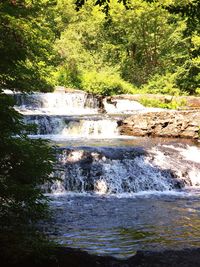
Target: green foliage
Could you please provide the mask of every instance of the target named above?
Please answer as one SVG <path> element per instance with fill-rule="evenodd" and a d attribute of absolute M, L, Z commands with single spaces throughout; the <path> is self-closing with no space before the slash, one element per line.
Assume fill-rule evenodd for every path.
<path fill-rule="evenodd" d="M 166 75 L 159 75 L 157 74 L 152 77 L 148 83 L 143 86 L 143 90 L 146 92 L 150 92 L 154 94 L 161 94 L 178 95 L 183 94 L 176 84 L 176 80 L 177 74 L 175 73 L 166 73 Z"/>
<path fill-rule="evenodd" d="M 96 1 L 88 0 L 83 4 L 73 0 L 58 0 L 57 11 L 59 15 L 56 19 L 58 23 L 61 37 L 57 39 L 55 46 L 57 50 L 62 58 L 62 65 L 58 69 L 56 76 L 57 84 L 73 87 L 84 88 L 84 90 L 106 94 L 112 94 L 126 91 L 126 89 L 122 89 L 112 84 L 110 89 L 105 89 L 109 87 L 102 84 L 113 83 L 106 77 L 113 73 L 117 73 L 122 82 L 127 82 L 132 84 L 134 88 L 156 92 L 175 94 L 194 93 L 198 92 L 199 74 L 199 43 L 198 39 L 199 35 L 198 28 L 192 25 L 192 17 L 198 22 L 196 14 L 196 1 L 188 0 L 183 1 L 173 0 L 166 0 L 150 1 L 138 0 L 120 1 L 116 0 L 104 1 Z M 101 81 L 104 76 L 105 82 Z M 119 78 L 113 77 L 114 81 Z"/>
<path fill-rule="evenodd" d="M 97 94 L 108 95 L 120 94 L 127 93 L 132 93 L 134 89 L 134 87 L 129 83 L 125 81 L 116 73 L 110 73 L 107 71 L 103 72 L 99 72 L 91 71 L 89 72 L 84 72 L 82 76 L 81 83 L 82 88 L 87 91 L 90 92 Z"/>
<path fill-rule="evenodd" d="M 73 0 L 68 1 L 64 0 L 58 0 L 58 9 L 61 15 L 59 27 L 65 29 L 61 33 L 60 37 L 56 43 L 56 47 L 61 56 L 63 61 L 61 70 L 63 73 L 63 68 L 66 68 L 68 73 L 73 73 L 74 69 L 78 73 L 86 70 L 101 69 L 102 67 L 102 61 L 101 57 L 98 53 L 100 44 L 98 39 L 101 39 L 101 29 L 105 20 L 105 15 L 98 6 L 94 6 L 92 0 L 87 1 L 87 2 L 81 10 L 77 12 L 73 4 Z M 63 5 L 67 11 L 63 15 Z"/>
<path fill-rule="evenodd" d="M 183 66 L 178 69 L 177 74 L 177 83 L 178 85 L 181 89 L 186 91 L 191 94 L 198 94 L 199 92 L 200 78 L 200 53 L 199 55 L 200 49 L 200 37 L 196 31 L 192 36 L 191 39 L 191 45 L 192 43 L 191 49 L 191 53 L 188 57 L 186 61 L 184 62 Z"/>
<path fill-rule="evenodd" d="M 38 231 L 37 222 L 48 217 L 48 200 L 44 195 L 41 189 L 41 185 L 48 181 L 52 181 L 51 174 L 53 170 L 53 165 L 55 158 L 54 151 L 50 146 L 48 142 L 43 140 L 33 140 L 27 137 L 27 133 L 32 129 L 24 125 L 21 115 L 13 108 L 14 104 L 13 99 L 9 96 L 2 93 L 2 89 L 6 89 L 26 91 L 38 90 L 45 91 L 52 88 L 52 83 L 53 59 L 55 62 L 56 56 L 52 48 L 52 44 L 55 38 L 55 33 L 50 29 L 51 22 L 53 25 L 53 15 L 52 11 L 54 2 L 45 0 L 33 1 L 26 0 L 18 1 L 13 1 L 9 0 L 0 2 L 0 137 L 0 235 L 1 259 L 6 261 L 6 265 L 10 262 L 19 260 L 21 258 L 27 257 L 48 244 L 47 239 Z"/>
<path fill-rule="evenodd" d="M 143 105 L 147 107 L 165 108 L 166 109 L 175 109 L 184 108 L 186 104 L 186 101 L 184 99 L 180 100 L 174 100 L 172 97 L 171 100 L 166 101 L 168 100 L 163 100 L 152 98 L 143 97 L 141 98 L 140 98 L 139 102 Z"/>
<path fill-rule="evenodd" d="M 51 6 L 54 2 L 53 0 L 49 1 L 44 0 L 34 1 L 25 0 L 19 1 L 13 1 L 1 1 L 0 6 L 0 84 L 0 88 L 19 89 L 22 91 L 26 91 L 41 90 L 45 91 L 52 88 L 51 74 L 53 66 L 53 59 L 55 62 L 55 53 L 53 53 L 52 44 L 56 38 L 50 27 L 50 23 L 51 13 Z"/>
<path fill-rule="evenodd" d="M 41 237 L 36 230 L 36 223 L 40 220 L 46 218 L 48 214 L 47 204 L 48 200 L 43 193 L 41 187 L 45 182 L 54 180 L 50 175 L 53 170 L 53 162 L 55 161 L 54 150 L 49 146 L 47 141 L 43 140 L 34 140 L 27 137 L 26 131 L 29 131 L 28 127 L 24 125 L 21 115 L 13 109 L 14 102 L 11 97 L 1 93 L 0 96 L 0 157 L 0 236 L 1 256 L 7 256 L 11 260 L 15 257 L 33 252 L 33 245 L 39 237 L 41 241 Z M 15 254 L 12 254 L 14 249 Z"/>
<path fill-rule="evenodd" d="M 171 15 L 157 2 L 148 3 L 140 0 L 129 1 L 128 11 L 121 2 L 119 4 L 117 0 L 112 0 L 110 3 L 110 14 L 112 21 L 109 28 L 112 38 L 122 50 L 122 51 L 127 53 L 121 53 L 121 58 L 116 59 L 122 64 L 120 64 L 123 77 L 136 85 L 141 85 L 146 83 L 155 73 L 162 74 L 167 70 L 174 70 L 174 65 L 178 64 L 182 59 L 187 48 L 187 44 L 183 37 L 183 32 L 185 28 L 185 23 L 181 20 L 179 16 Z M 120 39 L 118 34 L 118 32 L 120 35 Z"/>
<path fill-rule="evenodd" d="M 186 28 L 184 32 L 184 36 L 186 36 L 188 40 L 188 50 L 185 54 L 186 56 L 184 61 L 182 65 L 178 67 L 177 74 L 177 85 L 181 90 L 186 91 L 190 94 L 199 94 L 200 72 L 200 62 L 199 58 L 200 52 L 200 45 L 199 41 L 200 35 L 200 18 L 199 14 L 200 6 L 200 2 L 197 0 L 187 0 L 182 3 L 177 0 L 175 4 L 168 7 L 170 13 L 180 14 L 181 18 L 185 20 L 186 24 Z"/>
<path fill-rule="evenodd" d="M 76 67 L 72 65 L 69 68 L 69 65 L 63 65 L 65 66 L 60 66 L 57 71 L 57 72 L 54 73 L 56 82 L 56 85 L 60 85 L 71 88 L 81 88 L 81 76 L 80 71 L 78 71 Z"/>

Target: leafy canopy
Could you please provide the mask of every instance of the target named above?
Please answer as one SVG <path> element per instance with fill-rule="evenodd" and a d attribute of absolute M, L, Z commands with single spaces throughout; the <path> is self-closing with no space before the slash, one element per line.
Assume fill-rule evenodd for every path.
<path fill-rule="evenodd" d="M 198 41 L 200 25 L 198 13 L 199 7 L 199 1 L 193 0 L 159 0 L 155 1 L 147 0 L 132 0 L 120 1 L 116 0 L 102 1 L 94 1 L 90 0 L 84 1 L 62 0 L 58 0 L 57 9 L 60 35 L 55 44 L 57 50 L 62 58 L 62 63 L 59 67 L 56 74 L 57 84 L 71 87 L 75 87 L 96 93 L 109 94 L 127 92 L 127 86 L 122 86 L 122 90 L 114 89 L 108 81 L 108 75 L 118 83 L 121 78 L 120 84 L 129 83 L 129 88 L 128 92 L 135 92 L 135 88 L 146 91 L 151 89 L 153 84 L 155 84 L 157 92 L 174 94 L 197 93 L 199 80 L 199 50 Z M 164 78 L 165 82 L 161 82 Z"/>
<path fill-rule="evenodd" d="M 55 53 L 53 52 L 52 45 L 55 39 L 55 35 L 50 26 L 53 19 L 53 12 L 51 12 L 52 5 L 55 4 L 53 0 L 48 1 L 44 0 L 33 1 L 29 0 L 4 0 L 0 2 L 0 88 L 8 88 L 13 90 L 17 89 L 23 91 L 27 91 L 40 90 L 45 91 L 52 88 L 51 81 L 51 76 L 53 61 L 55 61 Z"/>

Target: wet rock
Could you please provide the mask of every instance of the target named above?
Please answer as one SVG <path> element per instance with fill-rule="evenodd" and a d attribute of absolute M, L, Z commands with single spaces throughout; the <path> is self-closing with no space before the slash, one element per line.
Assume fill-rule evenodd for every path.
<path fill-rule="evenodd" d="M 136 136 L 153 136 L 168 137 L 172 137 L 191 138 L 196 139 L 199 137 L 200 115 L 200 111 L 190 110 L 192 111 L 182 111 L 162 110 L 164 111 L 152 112 L 142 112 L 136 113 L 131 116 L 120 122 L 120 126 L 119 126 L 121 134 L 125 135 Z"/>

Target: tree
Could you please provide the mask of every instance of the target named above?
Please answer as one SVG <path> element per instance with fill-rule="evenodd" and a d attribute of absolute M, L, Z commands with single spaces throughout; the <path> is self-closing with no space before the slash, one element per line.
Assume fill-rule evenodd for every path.
<path fill-rule="evenodd" d="M 110 49 L 109 45 L 106 39 L 106 30 L 105 26 L 107 23 L 107 19 L 103 5 L 99 5 L 92 0 L 87 0 L 80 10 L 77 9 L 74 1 L 59 0 L 57 6 L 60 17 L 60 22 L 61 34 L 56 43 L 56 47 L 62 58 L 62 63 L 59 69 L 57 78 L 59 84 L 69 87 L 76 87 L 93 93 L 107 95 L 119 93 L 127 93 L 133 91 L 133 86 L 122 79 L 118 64 L 113 64 L 110 59 L 106 58 L 110 52 L 114 54 L 114 50 Z"/>
<path fill-rule="evenodd" d="M 47 18 L 47 13 L 52 10 L 52 6 L 45 10 L 53 1 L 47 1 L 12 0 L 8 1 L 1 1 L 0 6 L 0 233 L 1 259 L 7 262 L 28 256 L 41 248 L 47 242 L 38 230 L 38 222 L 46 217 L 48 213 L 48 199 L 44 196 L 41 185 L 48 181 L 52 181 L 53 179 L 50 174 L 52 173 L 55 159 L 55 152 L 48 142 L 43 140 L 33 140 L 28 137 L 29 129 L 23 122 L 22 115 L 15 111 L 13 98 L 3 93 L 3 89 L 18 90 L 28 92 L 34 90 L 40 90 L 44 91 L 53 87 L 49 78 L 52 69 L 51 62 L 55 55 L 50 50 L 52 46 L 51 41 L 55 38 L 53 32 L 50 27 L 50 23 Z"/>
<path fill-rule="evenodd" d="M 170 13 L 180 14 L 182 18 L 186 21 L 186 28 L 184 34 L 188 39 L 189 46 L 187 56 L 185 61 L 183 65 L 179 68 L 177 78 L 177 83 L 181 90 L 187 91 L 190 94 L 200 94 L 200 88 L 199 86 L 200 82 L 200 49 L 200 18 L 199 14 L 200 10 L 200 2 L 197 0 L 185 0 L 185 4 L 181 4 L 175 1 L 174 5 L 167 6 Z"/>
<path fill-rule="evenodd" d="M 115 0 L 110 0 L 109 8 L 110 20 L 107 32 L 111 44 L 118 48 L 118 53 L 116 54 L 116 62 L 120 62 L 120 66 L 123 78 L 139 86 L 146 83 L 156 74 L 165 74 L 166 71 L 174 73 L 176 66 L 181 65 L 187 51 L 187 45 L 186 38 L 183 37 L 183 33 L 186 27 L 184 22 L 179 15 L 172 15 L 158 2 L 147 3 L 146 1 L 138 0 L 133 0 L 127 1 L 127 7 Z"/>
<path fill-rule="evenodd" d="M 52 89 L 51 76 L 53 69 L 53 59 L 55 62 L 55 54 L 52 45 L 55 39 L 55 35 L 49 26 L 49 17 L 53 20 L 51 8 L 55 1 L 37 0 L 39 1 L 20 0 L 16 1 L 10 0 L 3 0 L 0 4 L 0 88 L 9 88 L 13 90 L 17 89 L 23 91 L 30 91 L 39 90 L 44 91 Z"/>
<path fill-rule="evenodd" d="M 58 82 L 67 86 L 77 87 L 97 93 L 109 94 L 133 92 L 136 85 L 139 88 L 153 80 L 165 78 L 172 83 L 169 87 L 176 88 L 167 92 L 174 93 L 180 91 L 177 87 L 176 82 L 176 77 L 174 73 L 178 72 L 188 57 L 189 41 L 188 37 L 183 35 L 186 28 L 186 23 L 179 14 L 171 14 L 166 7 L 174 1 L 151 1 L 137 0 L 121 1 L 115 0 L 101 1 L 86 0 L 77 11 L 75 1 L 58 0 L 58 7 L 60 14 L 62 27 L 60 38 L 56 41 L 56 46 L 62 58 L 63 62 L 58 72 Z M 110 86 L 109 76 L 116 81 L 115 86 Z M 166 93 L 168 89 L 162 91 Z M 127 88 L 127 81 L 129 85 Z"/>
<path fill-rule="evenodd" d="M 50 175 L 53 170 L 53 163 L 55 159 L 53 150 L 46 140 L 33 140 L 27 137 L 28 128 L 23 124 L 21 115 L 13 109 L 14 102 L 11 97 L 1 93 L 0 96 L 0 182 L 0 242 L 2 259 L 6 258 L 7 261 L 14 260 L 19 260 L 19 258 L 28 256 L 37 248 L 34 246 L 42 247 L 44 240 L 37 231 L 36 223 L 40 220 L 46 218 L 48 213 L 47 204 L 48 199 L 43 194 L 41 187 L 45 182 L 54 180 Z"/>

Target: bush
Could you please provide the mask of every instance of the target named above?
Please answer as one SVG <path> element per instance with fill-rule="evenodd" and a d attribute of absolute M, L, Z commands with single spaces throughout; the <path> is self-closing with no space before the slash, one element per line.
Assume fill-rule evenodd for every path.
<path fill-rule="evenodd" d="M 92 72 L 87 71 L 82 74 L 81 83 L 82 89 L 89 92 L 96 94 L 107 95 L 121 94 L 126 93 L 131 93 L 134 91 L 134 87 L 129 83 L 125 81 L 121 78 L 119 74 L 110 72 L 108 71 L 100 71 L 102 72 L 90 71 Z"/>
<path fill-rule="evenodd" d="M 55 75 L 56 85 L 60 85 L 71 88 L 79 88 L 81 87 L 81 83 L 80 74 L 78 70 L 74 67 L 70 69 L 68 66 L 64 66 L 64 65 L 60 67 L 59 68 L 55 73 Z"/>
<path fill-rule="evenodd" d="M 176 83 L 176 74 L 168 73 L 164 75 L 157 75 L 153 76 L 147 84 L 143 86 L 143 90 L 147 92 L 145 93 L 159 94 L 157 93 L 173 95 L 178 95 L 183 94 L 177 86 Z"/>
<path fill-rule="evenodd" d="M 142 97 L 139 102 L 143 105 L 147 107 L 154 107 L 158 108 L 175 109 L 182 108 L 186 105 L 186 101 L 184 99 L 180 100 L 173 100 L 173 97 L 171 101 L 162 101 L 158 99 L 149 98 L 145 97 Z"/>

